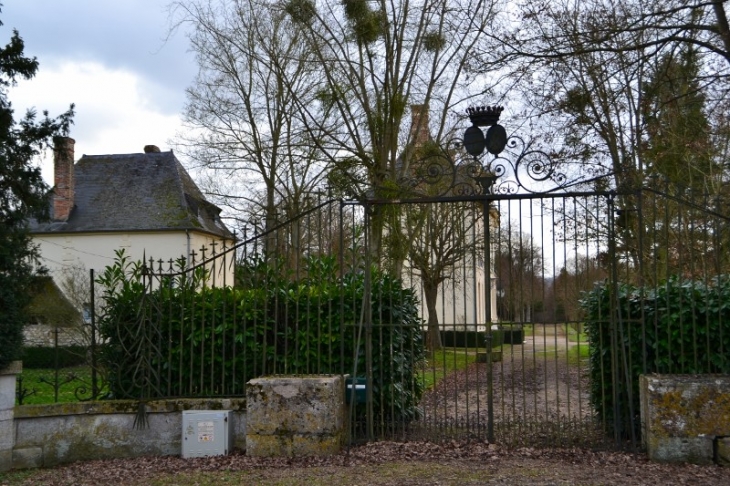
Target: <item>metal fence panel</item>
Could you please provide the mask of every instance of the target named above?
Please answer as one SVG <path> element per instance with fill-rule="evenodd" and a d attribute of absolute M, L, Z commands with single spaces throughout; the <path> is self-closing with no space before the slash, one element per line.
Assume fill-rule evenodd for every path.
<path fill-rule="evenodd" d="M 96 316 L 103 337 L 91 358 L 108 366 L 99 370 L 120 395 L 141 399 L 190 396 L 243 396 L 247 379 L 268 374 L 346 374 L 352 377 L 352 439 L 395 438 L 476 438 L 510 444 L 638 444 L 637 380 L 640 373 L 730 372 L 727 302 L 713 295 L 723 289 L 730 262 L 728 212 L 722 199 L 656 185 L 633 193 L 590 192 L 520 195 L 515 194 L 365 202 L 321 201 L 298 217 L 245 236 L 233 247 L 202 248 L 191 265 L 151 260 L 125 266 L 115 280 L 107 273 L 107 283 L 127 288 L 129 301 L 114 302 L 115 315 Z M 414 304 L 419 322 L 415 327 L 400 311 Z M 393 293 L 389 276 L 397 276 L 409 293 Z M 591 315 L 583 301 L 605 298 Z"/>

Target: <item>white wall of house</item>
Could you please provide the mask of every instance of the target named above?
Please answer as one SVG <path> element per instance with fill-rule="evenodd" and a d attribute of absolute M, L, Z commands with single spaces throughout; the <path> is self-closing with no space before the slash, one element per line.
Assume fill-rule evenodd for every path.
<path fill-rule="evenodd" d="M 491 247 L 491 278 L 486 282 L 484 255 L 471 255 L 449 270 L 450 278 L 440 285 L 437 306 L 437 311 L 439 323 L 444 330 L 486 330 L 486 322 L 490 320 L 490 325 L 499 322 L 499 317 L 497 311 L 497 279 L 493 268 L 496 256 L 496 248 L 493 241 Z M 423 320 L 428 321 L 428 312 L 421 283 L 416 271 L 411 268 L 407 259 L 404 263 L 403 281 L 405 285 L 411 287 L 415 290 L 420 301 L 420 316 Z M 490 226 L 493 233 L 499 229 L 499 212 L 493 207 L 489 216 Z M 483 238 L 483 225 L 482 220 L 477 220 L 472 235 L 476 238 Z M 490 293 L 490 312 L 488 318 L 486 313 L 487 300 L 485 288 L 488 284 L 491 288 Z"/>
<path fill-rule="evenodd" d="M 61 282 L 65 272 L 81 269 L 87 272 L 92 269 L 99 275 L 105 267 L 114 264 L 115 250 L 124 249 L 132 261 L 152 258 L 156 261 L 161 259 L 166 262 L 184 257 L 190 262 L 195 251 L 196 262 L 200 262 L 201 254 L 200 249 L 205 245 L 208 249 L 215 240 L 217 247 L 217 253 L 221 251 L 222 245 L 220 240 L 204 233 L 179 231 L 166 232 L 129 232 L 37 234 L 33 236 L 34 242 L 39 246 L 42 262 L 56 282 Z M 211 284 L 218 286 L 233 284 L 233 266 L 232 255 L 226 259 L 226 266 L 218 265 L 217 270 L 211 277 Z M 229 247 L 233 244 L 229 240 L 225 245 Z M 212 256 L 209 251 L 205 257 Z M 163 268 L 167 269 L 169 265 L 165 264 Z"/>
<path fill-rule="evenodd" d="M 474 268 L 462 269 L 457 268 L 453 270 L 453 278 L 446 281 L 440 286 L 437 305 L 437 311 L 439 323 L 444 330 L 486 330 L 487 317 L 486 312 L 485 278 L 483 266 Z M 419 277 L 415 275 L 406 275 L 403 280 L 405 285 L 414 288 L 420 301 L 419 314 L 424 321 L 428 319 L 428 314 Z M 490 318 L 492 323 L 498 322 L 497 305 L 496 280 L 493 275 L 491 282 L 491 307 Z"/>

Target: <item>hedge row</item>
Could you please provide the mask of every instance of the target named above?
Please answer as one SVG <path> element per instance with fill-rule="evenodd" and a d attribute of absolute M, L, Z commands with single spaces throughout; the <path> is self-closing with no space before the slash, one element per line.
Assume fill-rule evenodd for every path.
<path fill-rule="evenodd" d="M 187 275 L 158 283 L 154 291 L 147 291 L 141 266 L 130 263 L 122 254 L 114 266 L 107 268 L 99 280 L 105 287 L 106 306 L 99 323 L 101 336 L 108 341 L 101 349 L 102 361 L 109 371 L 110 386 L 114 396 L 121 398 L 145 398 L 191 396 L 229 396 L 243 394 L 244 384 L 252 378 L 273 374 L 365 374 L 365 337 L 359 324 L 363 310 L 364 276 L 360 273 L 348 273 L 341 277 L 334 259 L 322 258 L 309 260 L 301 278 L 294 280 L 263 262 L 253 262 L 238 275 L 243 288 L 201 288 L 202 273 Z M 401 282 L 384 274 L 372 272 L 372 293 L 373 390 L 375 411 L 380 417 L 399 420 L 415 418 L 422 389 L 415 370 L 425 357 L 416 298 L 412 290 L 403 288 Z"/>
<path fill-rule="evenodd" d="M 621 284 L 614 288 L 607 283 L 598 286 L 580 301 L 587 314 L 586 330 L 590 344 L 591 403 L 610 431 L 616 427 L 625 438 L 640 433 L 639 398 L 638 378 L 640 374 L 652 373 L 685 374 L 730 373 L 730 277 L 723 276 L 708 283 L 671 278 L 658 288 L 642 288 L 627 284 Z M 612 299 L 616 304 L 612 311 Z"/>
<path fill-rule="evenodd" d="M 87 350 L 85 346 L 77 346 L 61 346 L 57 347 L 37 346 L 28 346 L 24 347 L 21 357 L 24 368 L 32 369 L 59 368 L 71 367 L 86 364 Z"/>

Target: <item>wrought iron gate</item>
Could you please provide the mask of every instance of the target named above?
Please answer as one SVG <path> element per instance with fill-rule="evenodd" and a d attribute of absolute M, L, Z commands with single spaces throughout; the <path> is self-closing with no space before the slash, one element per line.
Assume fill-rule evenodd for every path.
<path fill-rule="evenodd" d="M 556 188 L 517 194 L 509 184 L 495 186 L 495 176 L 476 178 L 487 191 L 475 192 L 470 165 L 453 168 L 448 191 L 418 193 L 424 180 L 441 180 L 443 166 L 425 167 L 422 180 L 413 182 L 406 197 L 355 201 L 321 200 L 298 217 L 242 238 L 238 245 L 192 256 L 190 263 L 149 261 L 135 266 L 128 262 L 110 270 L 107 310 L 100 323 L 105 342 L 103 358 L 115 396 L 142 399 L 185 396 L 243 396 L 247 379 L 266 374 L 349 374 L 353 438 L 474 438 L 510 444 L 639 444 L 637 387 L 640 372 L 730 372 L 730 309 L 724 291 L 729 262 L 728 206 L 721 199 L 656 185 L 623 194 L 607 191 L 575 191 L 554 174 L 544 179 L 560 182 Z"/>
<path fill-rule="evenodd" d="M 587 349 L 580 292 L 590 290 L 595 280 L 617 277 L 609 254 L 612 250 L 615 195 L 608 193 L 574 193 L 534 195 L 495 194 L 400 201 L 396 211 L 389 202 L 381 202 L 406 223 L 409 249 L 401 273 L 404 283 L 418 293 L 427 352 L 424 361 L 416 365 L 426 386 L 420 405 L 421 417 L 405 428 L 408 437 L 421 436 L 432 438 L 468 437 L 514 444 L 594 442 L 603 436 L 590 404 Z"/>

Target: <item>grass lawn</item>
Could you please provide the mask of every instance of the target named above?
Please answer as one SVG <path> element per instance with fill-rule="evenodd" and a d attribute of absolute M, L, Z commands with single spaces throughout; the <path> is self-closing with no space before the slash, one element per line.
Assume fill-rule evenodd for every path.
<path fill-rule="evenodd" d="M 572 322 L 564 325 L 564 328 L 570 341 L 582 343 L 587 343 L 588 339 L 587 335 L 584 331 L 584 327 L 583 323 Z"/>
<path fill-rule="evenodd" d="M 54 369 L 23 369 L 20 378 L 26 394 L 21 402 L 25 405 L 34 404 L 41 404 L 77 402 L 76 391 L 84 398 L 89 396 L 91 387 L 91 369 L 87 366 L 79 366 L 75 367 L 58 369 L 58 391 L 57 398 L 55 386 L 56 378 Z M 86 387 L 86 393 L 80 389 L 80 387 Z"/>
<path fill-rule="evenodd" d="M 568 363 L 575 365 L 585 362 L 589 357 L 589 344 L 582 340 L 579 344 L 572 346 L 568 347 Z"/>
<path fill-rule="evenodd" d="M 443 348 L 432 355 L 421 369 L 419 374 L 424 383 L 425 389 L 429 389 L 451 372 L 464 369 L 470 364 L 476 361 L 476 355 L 478 350 L 475 348 Z"/>
<path fill-rule="evenodd" d="M 571 365 L 578 365 L 585 362 L 589 356 L 589 346 L 587 342 L 582 342 L 569 346 L 566 348 L 559 348 L 552 346 L 548 346 L 543 350 L 535 352 L 535 357 L 544 360 L 566 360 L 566 352 L 567 354 L 567 362 Z"/>

